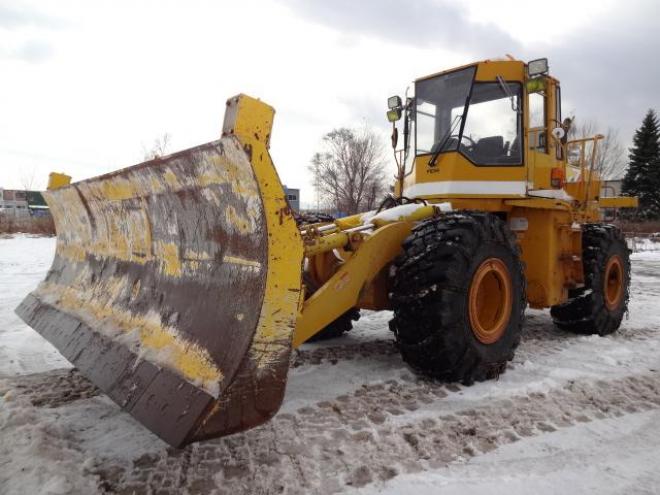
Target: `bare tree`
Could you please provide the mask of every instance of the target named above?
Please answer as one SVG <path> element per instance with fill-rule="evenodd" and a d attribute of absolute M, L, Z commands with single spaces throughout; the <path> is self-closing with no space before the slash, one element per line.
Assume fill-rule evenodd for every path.
<path fill-rule="evenodd" d="M 163 133 L 162 135 L 157 137 L 153 142 L 151 147 L 147 148 L 144 144 L 142 147 L 143 151 L 144 160 L 151 160 L 155 158 L 161 157 L 167 154 L 169 149 L 170 141 L 171 137 L 169 133 Z"/>
<path fill-rule="evenodd" d="M 36 172 L 36 166 L 33 166 L 31 170 L 24 169 L 21 175 L 21 183 L 25 192 L 32 190 L 34 184 Z"/>
<path fill-rule="evenodd" d="M 33 166 L 31 170 L 24 169 L 21 176 L 21 183 L 23 187 L 23 191 L 19 194 L 18 190 L 15 194 L 15 200 L 22 200 L 26 201 L 28 205 L 26 210 L 21 210 L 22 212 L 31 214 L 30 205 L 31 197 L 30 192 L 33 188 L 35 180 L 36 170 L 36 166 Z M 25 207 L 22 205 L 18 207 L 20 208 Z"/>
<path fill-rule="evenodd" d="M 617 129 L 609 127 L 603 132 L 599 129 L 598 124 L 592 120 L 576 121 L 574 118 L 569 133 L 569 139 L 579 139 L 591 137 L 597 134 L 602 134 L 606 137 L 599 141 L 596 150 L 596 154 L 595 169 L 599 171 L 600 175 L 603 179 L 612 179 L 621 177 L 625 170 L 626 164 L 625 150 L 619 139 L 619 133 Z M 590 162 L 593 150 L 590 146 L 586 158 L 587 162 Z"/>
<path fill-rule="evenodd" d="M 323 150 L 313 155 L 309 168 L 313 176 L 318 196 L 324 204 L 342 213 L 351 214 L 373 209 L 385 191 L 384 148 L 377 134 L 366 126 L 358 130 L 343 128 L 335 129 L 323 136 Z"/>

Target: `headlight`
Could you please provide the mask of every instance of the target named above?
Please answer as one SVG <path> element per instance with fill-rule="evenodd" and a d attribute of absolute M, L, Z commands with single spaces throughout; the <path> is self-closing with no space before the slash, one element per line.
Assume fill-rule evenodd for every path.
<path fill-rule="evenodd" d="M 530 61 L 527 63 L 528 76 L 532 77 L 541 74 L 547 73 L 549 69 L 548 64 L 548 58 L 542 58 Z"/>
<path fill-rule="evenodd" d="M 392 96 L 388 98 L 387 103 L 389 109 L 391 109 L 400 108 L 402 104 L 402 99 L 398 96 Z"/>

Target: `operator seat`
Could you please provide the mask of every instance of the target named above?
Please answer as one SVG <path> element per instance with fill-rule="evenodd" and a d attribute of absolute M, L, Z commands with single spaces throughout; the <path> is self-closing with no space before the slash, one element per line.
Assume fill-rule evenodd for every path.
<path fill-rule="evenodd" d="M 517 163 L 517 162 L 521 161 L 521 151 L 520 140 L 519 136 L 516 136 L 510 146 L 509 151 L 509 161 Z"/>
<path fill-rule="evenodd" d="M 492 162 L 496 163 L 505 156 L 504 143 L 503 136 L 491 136 L 480 139 L 475 146 L 475 154 L 481 162 L 485 163 Z"/>

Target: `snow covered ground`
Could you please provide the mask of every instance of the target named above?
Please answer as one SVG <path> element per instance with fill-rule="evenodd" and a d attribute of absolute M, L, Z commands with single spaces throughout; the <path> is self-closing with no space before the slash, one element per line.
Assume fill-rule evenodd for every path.
<path fill-rule="evenodd" d="M 660 493 L 660 252 L 645 244 L 633 257 L 633 281 L 629 316 L 618 333 L 604 338 L 575 336 L 554 329 L 547 311 L 528 311 L 523 342 L 508 370 L 500 379 L 467 387 L 439 384 L 417 378 L 400 360 L 387 327 L 388 313 L 365 313 L 352 332 L 334 341 L 305 345 L 294 355 L 284 406 L 271 422 L 248 432 L 175 450 L 168 447 L 121 411 L 13 314 L 13 308 L 45 275 L 52 259 L 54 239 L 22 237 L 0 240 L 0 418 L 0 494 L 45 493 L 323 493 L 398 494 L 645 493 Z"/>
<path fill-rule="evenodd" d="M 55 238 L 35 237 L 24 235 L 18 235 L 13 238 L 9 237 L 0 238 L 0 377 L 45 371 L 52 369 L 72 366 L 58 352 L 55 348 L 34 331 L 26 331 L 26 326 L 13 311 L 27 293 L 34 289 L 45 276 L 52 263 L 55 247 Z"/>

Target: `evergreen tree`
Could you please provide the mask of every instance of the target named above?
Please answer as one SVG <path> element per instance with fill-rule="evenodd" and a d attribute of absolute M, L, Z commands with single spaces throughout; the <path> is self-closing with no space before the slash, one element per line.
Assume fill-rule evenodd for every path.
<path fill-rule="evenodd" d="M 622 192 L 626 195 L 639 197 L 639 215 L 645 218 L 660 218 L 660 126 L 655 112 L 651 109 L 647 113 L 640 128 L 636 131 L 633 140 L 633 146 L 629 151 L 629 165 L 622 184 Z"/>

